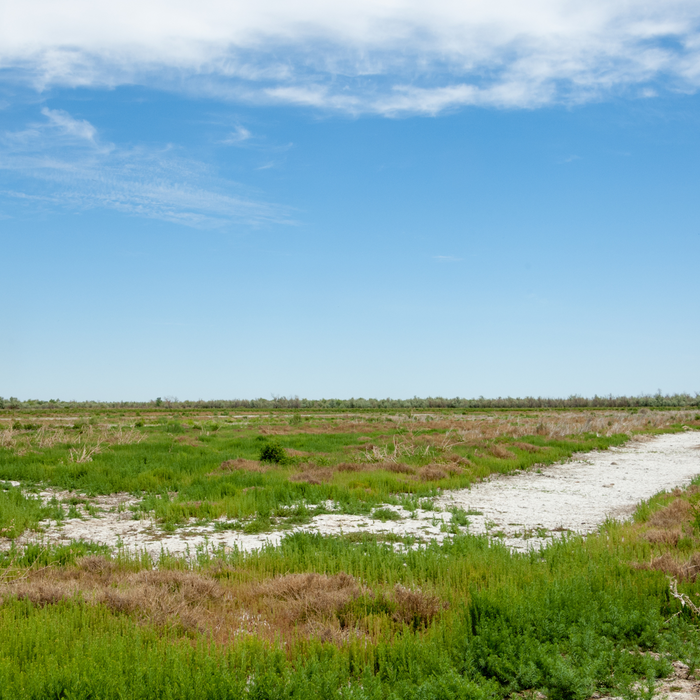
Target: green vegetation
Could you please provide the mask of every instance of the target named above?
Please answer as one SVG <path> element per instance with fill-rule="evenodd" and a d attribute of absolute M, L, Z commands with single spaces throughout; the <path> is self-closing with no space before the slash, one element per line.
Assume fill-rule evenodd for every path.
<path fill-rule="evenodd" d="M 296 411 L 301 410 L 407 410 L 463 409 L 472 410 L 514 409 L 637 408 L 700 408 L 700 394 L 684 394 L 664 395 L 660 393 L 652 395 L 626 396 L 596 396 L 589 398 L 574 395 L 567 398 L 513 397 L 490 399 L 481 397 L 477 399 L 433 397 L 405 399 L 366 399 L 362 398 L 317 400 L 281 397 L 271 399 L 179 401 L 172 397 L 164 399 L 159 397 L 149 402 L 112 402 L 44 400 L 32 399 L 21 401 L 15 397 L 6 398 L 0 397 L 0 409 L 16 410 L 25 409 L 59 410 L 64 409 L 102 410 L 107 409 L 175 409 L 179 410 L 226 409 L 264 411 L 283 409 Z M 301 416 L 296 412 L 290 420 L 302 422 Z"/>
<path fill-rule="evenodd" d="M 286 538 L 281 547 L 252 554 L 209 552 L 190 568 L 182 560 L 164 559 L 154 572 L 148 560 L 86 556 L 96 551 L 82 545 L 51 551 L 32 549 L 23 555 L 5 555 L 5 579 L 18 582 L 3 587 L 0 611 L 0 698 L 220 698 L 248 696 L 258 698 L 504 698 L 516 692 L 540 690 L 553 699 L 583 700 L 594 692 L 638 698 L 633 683 L 669 674 L 669 661 L 680 657 L 695 667 L 700 661 L 699 619 L 668 595 L 667 572 L 644 563 L 677 560 L 678 551 L 647 536 L 675 511 L 674 501 L 698 502 L 698 488 L 681 497 L 661 496 L 645 507 L 646 523 L 610 524 L 600 536 L 556 543 L 540 554 L 516 555 L 482 537 L 459 536 L 447 543 L 400 552 L 369 537 L 347 539 L 298 534 Z M 687 574 L 681 581 L 682 590 L 691 598 L 700 594 L 699 578 Z M 81 582 L 98 600 L 74 593 L 65 581 Z M 135 598 L 126 598 L 128 581 L 140 587 Z M 144 584 L 160 592 L 157 608 Z M 189 600 L 188 587 L 198 594 Z"/>
<path fill-rule="evenodd" d="M 286 452 L 282 446 L 276 443 L 267 443 L 261 448 L 259 458 L 261 462 L 266 462 L 280 464 L 284 464 L 288 459 Z"/>
<path fill-rule="evenodd" d="M 21 534 L 25 529 L 37 527 L 39 521 L 50 517 L 54 512 L 52 508 L 43 507 L 40 501 L 34 498 L 25 496 L 19 488 L 3 485 L 0 489 L 0 537 L 15 538 Z"/>
<path fill-rule="evenodd" d="M 21 420 L 9 419 L 0 433 L 0 480 L 21 481 L 25 486 L 42 485 L 89 495 L 129 492 L 142 498 L 140 512 L 151 512 L 167 530 L 193 519 L 269 520 L 270 514 L 284 507 L 318 506 L 332 499 L 344 513 L 369 513 L 375 506 L 406 504 L 407 499 L 430 498 L 443 488 L 463 488 L 493 473 L 508 473 L 566 459 L 576 452 L 621 445 L 633 432 L 651 432 L 700 425 L 695 412 L 629 411 L 600 412 L 550 412 L 474 413 L 467 415 L 455 411 L 432 414 L 317 414 L 300 419 L 301 413 L 275 413 L 252 416 L 215 416 L 202 412 L 134 413 L 102 411 L 99 415 L 84 414 L 60 421 L 37 410 Z M 34 502 L 16 496 L 2 511 L 2 525 L 14 538 L 26 527 L 36 527 L 43 513 Z"/>
<path fill-rule="evenodd" d="M 516 555 L 489 538 L 458 534 L 474 513 L 455 508 L 447 531 L 457 533 L 442 544 L 423 544 L 401 535 L 357 533 L 344 538 L 292 533 L 278 546 L 246 554 L 233 549 L 203 550 L 192 561 L 163 555 L 158 563 L 81 542 L 55 548 L 15 545 L 0 553 L 0 698 L 197 698 L 431 700 L 496 700 L 540 691 L 550 700 L 584 700 L 596 692 L 637 700 L 651 696 L 652 680 L 669 672 L 671 659 L 700 666 L 700 617 L 694 611 L 700 598 L 700 483 L 684 491 L 662 494 L 639 507 L 632 523 L 608 523 L 598 536 L 568 537 L 540 552 Z M 575 452 L 622 444 L 633 433 L 700 427 L 697 413 L 652 411 L 463 413 L 455 411 L 426 415 L 265 413 L 252 416 L 177 410 L 162 400 L 158 410 L 72 415 L 62 422 L 41 411 L 8 417 L 0 433 L 0 479 L 21 481 L 25 492 L 6 483 L 0 490 L 0 529 L 5 543 L 47 518 L 59 521 L 87 509 L 90 495 L 129 492 L 139 497 L 133 516 L 152 513 L 167 530 L 191 520 L 217 520 L 216 529 L 255 533 L 305 523 L 333 500 L 342 511 L 390 521 L 400 516 L 389 506 L 428 508 L 440 488 L 464 487 L 492 473 L 510 473 L 567 458 Z M 41 484 L 72 492 L 43 505 L 30 491 Z M 670 579 L 691 604 L 683 606 L 670 592 Z"/>

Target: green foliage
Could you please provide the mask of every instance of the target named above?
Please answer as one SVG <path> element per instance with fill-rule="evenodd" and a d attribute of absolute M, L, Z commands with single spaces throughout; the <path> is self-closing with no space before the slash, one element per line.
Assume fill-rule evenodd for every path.
<path fill-rule="evenodd" d="M 287 456 L 286 452 L 282 446 L 275 442 L 270 442 L 263 445 L 260 451 L 259 459 L 263 462 L 267 462 L 281 464 L 287 460 Z"/>
<path fill-rule="evenodd" d="M 380 520 L 384 522 L 389 520 L 394 521 L 399 521 L 403 518 L 398 512 L 386 507 L 375 509 L 372 513 L 372 518 Z"/>
<path fill-rule="evenodd" d="M 187 569 L 239 586 L 293 573 L 347 574 L 355 577 L 362 594 L 337 610 L 338 644 L 324 643 L 316 636 L 263 642 L 233 629 L 225 644 L 213 644 L 208 632 L 151 625 L 137 615 L 114 611 L 86 597 L 38 605 L 6 595 L 0 605 L 0 698 L 242 698 L 416 700 L 444 699 L 501 700 L 514 694 L 542 690 L 550 700 L 583 700 L 595 691 L 632 700 L 648 700 L 652 680 L 668 671 L 668 661 L 645 653 L 649 649 L 700 664 L 700 631 L 690 611 L 668 595 L 668 582 L 661 571 L 635 569 L 631 564 L 650 561 L 658 552 L 651 543 L 620 537 L 620 527 L 610 524 L 601 536 L 555 543 L 541 553 L 514 554 L 482 537 L 463 536 L 470 512 L 455 508 L 446 530 L 456 534 L 441 545 L 385 533 L 332 538 L 294 532 L 280 546 L 249 553 L 201 550 L 196 565 L 164 556 L 157 566 Z M 77 515 L 85 496 L 126 491 L 140 496 L 134 517 L 152 513 L 167 531 L 192 519 L 215 522 L 215 529 L 262 533 L 307 522 L 331 498 L 341 513 L 369 515 L 385 521 L 400 518 L 386 503 L 411 509 L 432 507 L 437 483 L 418 479 L 419 469 L 440 453 L 435 446 L 447 434 L 426 420 L 410 429 L 371 416 L 362 429 L 334 430 L 333 417 L 316 417 L 319 429 L 295 432 L 289 426 L 302 425 L 300 413 L 268 414 L 217 423 L 207 416 L 173 412 L 170 402 L 137 421 L 132 442 L 111 439 L 88 463 L 71 462 L 69 448 L 108 427 L 113 418 L 75 412 L 75 430 L 61 429 L 65 440 L 16 451 L 0 448 L 0 477 L 76 491 L 70 498 L 45 504 L 7 485 L 0 490 L 0 527 L 12 538 L 46 518 L 60 520 Z M 592 432 L 550 439 L 541 434 L 512 440 L 501 436 L 482 445 L 457 445 L 453 451 L 465 468 L 440 481 L 441 487 L 462 488 L 485 476 L 563 460 L 575 452 L 623 444 L 626 435 L 599 436 Z M 0 578 L 20 575 L 28 570 L 78 565 L 82 556 L 107 551 L 96 545 L 77 543 L 56 549 L 32 545 L 0 553 Z M 402 454 L 406 473 L 363 462 L 367 444 L 387 449 L 412 436 L 430 449 Z M 290 479 L 304 461 L 328 470 L 332 476 L 319 485 Z M 152 567 L 152 561 L 114 554 L 112 565 L 136 570 Z M 639 508 L 636 520 L 645 523 L 664 501 L 662 495 Z M 677 544 L 677 556 L 690 557 L 697 544 L 689 530 Z M 37 440 L 36 419 L 19 418 L 22 440 Z M 700 582 L 682 581 L 682 590 L 696 600 Z M 497 443 L 514 456 L 500 458 L 490 449 Z M 398 591 L 408 602 L 402 611 Z M 433 610 L 421 618 L 421 606 Z M 354 468 L 339 468 L 352 459 Z"/>
<path fill-rule="evenodd" d="M 38 498 L 24 495 L 19 488 L 3 485 L 0 489 L 0 536 L 12 539 L 17 538 L 26 528 L 36 528 L 39 521 L 48 516 L 48 509 L 43 506 Z"/>
<path fill-rule="evenodd" d="M 681 607 L 667 597 L 667 585 L 661 572 L 634 570 L 619 561 L 629 551 L 611 546 L 605 536 L 556 543 L 540 554 L 515 555 L 481 537 L 461 536 L 443 544 L 399 551 L 372 538 L 327 538 L 310 534 L 294 534 L 284 539 L 281 546 L 247 554 L 235 551 L 218 558 L 204 556 L 199 565 L 223 581 L 248 582 L 296 572 L 346 573 L 363 582 L 366 591 L 338 611 L 341 625 L 359 622 L 380 633 L 372 639 L 351 637 L 339 646 L 304 640 L 296 646 L 268 645 L 244 634 L 225 646 L 210 644 L 205 634 L 192 636 L 177 627 L 155 628 L 138 619 L 78 600 L 35 606 L 24 600 L 7 599 L 0 607 L 0 698 L 211 698 L 244 697 L 313 700 L 320 698 L 375 698 L 379 700 L 421 700 L 431 698 L 502 700 L 515 693 L 539 691 L 556 700 L 584 700 L 595 692 L 637 700 L 648 700 L 652 681 L 670 672 L 669 658 L 685 658 L 698 648 L 698 629 L 687 610 L 664 624 Z M 441 611 L 427 628 L 401 623 L 398 599 L 389 593 L 397 587 L 442 601 Z M 70 565 L 89 552 L 85 545 L 74 545 L 53 552 L 38 547 L 26 552 L 22 566 Z M 115 565 L 134 569 L 145 563 L 115 559 Z M 183 565 L 163 559 L 161 568 Z M 663 653 L 659 658 L 645 653 L 648 648 Z"/>
<path fill-rule="evenodd" d="M 468 517 L 468 513 L 462 508 L 458 507 L 451 508 L 452 518 L 452 522 L 456 525 L 461 527 L 465 527 L 469 526 L 470 522 Z"/>

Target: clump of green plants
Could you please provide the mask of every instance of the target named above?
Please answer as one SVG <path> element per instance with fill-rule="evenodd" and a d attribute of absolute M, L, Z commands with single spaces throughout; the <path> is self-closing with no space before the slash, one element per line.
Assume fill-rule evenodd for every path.
<path fill-rule="evenodd" d="M 284 448 L 279 443 L 273 442 L 267 442 L 260 448 L 259 458 L 261 462 L 283 464 L 288 460 L 288 456 Z"/>
<path fill-rule="evenodd" d="M 463 508 L 457 507 L 451 508 L 452 518 L 452 523 L 460 527 L 468 527 L 470 523 L 467 512 Z"/>
<path fill-rule="evenodd" d="M 398 521 L 402 520 L 402 516 L 397 512 L 390 508 L 383 507 L 381 508 L 377 508 L 372 511 L 372 518 L 383 521 L 383 522 L 390 521 Z"/>
<path fill-rule="evenodd" d="M 40 501 L 36 498 L 23 494 L 20 488 L 4 485 L 0 492 L 0 537 L 13 539 L 19 536 L 27 528 L 37 529 L 39 521 L 47 516 L 47 509 L 43 507 Z"/>

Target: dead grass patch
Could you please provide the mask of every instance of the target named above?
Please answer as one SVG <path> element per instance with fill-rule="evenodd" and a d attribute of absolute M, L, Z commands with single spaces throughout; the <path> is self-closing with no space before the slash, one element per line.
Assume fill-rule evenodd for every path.
<path fill-rule="evenodd" d="M 662 571 L 666 574 L 676 578 L 680 581 L 686 580 L 695 581 L 700 575 L 700 553 L 696 552 L 689 558 L 683 561 L 680 561 L 670 553 L 667 552 L 647 563 L 637 563 L 633 566 L 638 569 Z"/>
<path fill-rule="evenodd" d="M 689 520 L 692 510 L 691 504 L 686 500 L 682 498 L 676 498 L 672 503 L 656 512 L 649 518 L 648 522 L 649 526 L 657 528 L 672 528 L 681 525 L 687 520 Z"/>
<path fill-rule="evenodd" d="M 288 456 L 297 457 L 307 457 L 311 455 L 311 453 L 298 450 L 290 448 L 285 448 L 285 452 L 286 452 Z M 321 454 L 320 452 L 315 454 Z"/>
<path fill-rule="evenodd" d="M 158 571 L 143 570 L 135 573 L 120 571 L 114 563 L 101 556 L 85 557 L 72 567 L 51 567 L 0 587 L 0 600 L 13 596 L 39 606 L 54 604 L 62 601 L 80 599 L 91 605 L 102 604 L 116 613 L 132 615 L 142 622 L 158 626 L 177 627 L 184 631 L 213 632 L 222 630 L 221 621 L 229 612 L 231 596 L 216 580 L 195 572 L 162 570 Z"/>
<path fill-rule="evenodd" d="M 390 593 L 372 591 L 365 588 L 353 577 L 343 572 L 332 576 L 314 573 L 283 575 L 263 583 L 252 591 L 267 618 L 285 622 L 288 627 L 325 641 L 341 642 L 353 637 L 363 636 L 369 633 L 366 608 L 383 609 L 395 624 L 411 626 L 415 629 L 427 627 L 447 606 L 439 597 L 416 589 L 409 589 L 397 584 Z"/>
<path fill-rule="evenodd" d="M 685 580 L 694 581 L 700 577 L 700 554 L 697 550 L 698 539 L 696 535 L 697 521 L 693 522 L 698 516 L 698 507 L 691 502 L 697 490 L 697 486 L 690 486 L 687 490 L 675 489 L 668 495 L 674 499 L 664 507 L 653 513 L 646 522 L 633 526 L 642 538 L 661 549 L 661 553 L 648 561 L 633 564 L 634 568 L 661 571 L 680 581 Z M 689 557 L 683 553 L 688 543 L 692 544 L 693 554 Z M 669 548 L 664 553 L 663 548 Z"/>
<path fill-rule="evenodd" d="M 490 454 L 495 457 L 501 459 L 515 459 L 516 455 L 502 446 L 497 444 L 490 447 L 489 450 Z"/>
<path fill-rule="evenodd" d="M 292 624 L 307 622 L 309 619 L 327 618 L 338 615 L 351 601 L 359 597 L 364 591 L 354 577 L 342 572 L 331 576 L 314 573 L 290 574 L 269 580 L 258 586 L 253 592 L 275 617 L 280 616 Z"/>
<path fill-rule="evenodd" d="M 396 429 L 396 425 L 391 422 L 380 423 L 360 419 L 353 421 L 324 421 L 305 423 L 293 426 L 281 424 L 261 427 L 259 431 L 261 435 L 315 434 L 353 433 L 364 432 L 392 431 Z"/>
<path fill-rule="evenodd" d="M 219 470 L 222 471 L 233 471 L 238 470 L 262 473 L 268 471 L 270 467 L 261 463 L 258 461 L 241 458 L 236 458 L 238 459 L 227 460 L 221 463 Z"/>
<path fill-rule="evenodd" d="M 188 445 L 192 447 L 198 447 L 200 444 L 197 437 L 188 435 L 184 436 L 179 436 L 174 440 L 180 444 L 184 444 Z"/>
<path fill-rule="evenodd" d="M 652 544 L 665 545 L 676 548 L 683 534 L 680 528 L 670 529 L 652 529 L 645 532 L 643 537 Z"/>
<path fill-rule="evenodd" d="M 517 441 L 509 444 L 513 447 L 532 453 L 537 453 L 550 448 L 536 446 L 529 443 L 522 442 Z"/>
<path fill-rule="evenodd" d="M 434 464 L 430 464 L 421 468 L 418 473 L 419 478 L 424 481 L 435 481 L 447 478 L 448 474 L 442 465 Z"/>
<path fill-rule="evenodd" d="M 398 586 L 387 592 L 370 590 L 352 576 L 343 572 L 333 575 L 310 573 L 289 574 L 256 582 L 230 580 L 228 575 L 237 571 L 213 568 L 207 572 L 175 570 L 125 570 L 119 564 L 101 556 L 87 556 L 72 566 L 52 567 L 28 572 L 11 582 L 0 582 L 0 604 L 12 596 L 39 606 L 52 605 L 71 600 L 81 600 L 88 605 L 103 605 L 116 614 L 128 615 L 141 623 L 179 631 L 185 634 L 207 634 L 216 642 L 226 644 L 242 634 L 253 634 L 267 640 L 281 639 L 288 643 L 300 637 L 341 644 L 358 637 L 370 637 L 377 633 L 366 607 L 383 610 L 390 624 L 425 628 L 447 606 L 435 595 Z"/>
<path fill-rule="evenodd" d="M 334 466 L 335 471 L 342 472 L 353 472 L 366 471 L 371 469 L 372 465 L 366 463 L 346 462 L 342 462 Z"/>
<path fill-rule="evenodd" d="M 434 595 L 425 593 L 418 589 L 409 589 L 397 584 L 394 589 L 394 596 L 396 603 L 396 609 L 393 615 L 394 621 L 416 628 L 421 627 L 427 627 L 440 612 L 447 608 L 447 604 Z"/>
<path fill-rule="evenodd" d="M 378 471 L 383 470 L 395 473 L 408 474 L 414 474 L 416 469 L 404 463 L 384 462 L 342 462 L 332 467 L 332 471 L 345 472 L 359 472 Z"/>
<path fill-rule="evenodd" d="M 388 471 L 395 473 L 406 474 L 415 474 L 415 469 L 407 464 L 401 463 L 389 463 L 380 463 L 376 465 L 376 468 Z"/>

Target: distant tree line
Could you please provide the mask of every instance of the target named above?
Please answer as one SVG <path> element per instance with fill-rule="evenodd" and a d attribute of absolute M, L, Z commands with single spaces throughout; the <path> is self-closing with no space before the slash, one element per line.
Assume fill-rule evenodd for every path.
<path fill-rule="evenodd" d="M 367 399 L 361 398 L 339 399 L 301 399 L 297 396 L 250 399 L 181 401 L 173 397 L 158 398 L 144 402 L 123 401 L 119 402 L 43 400 L 33 399 L 21 401 L 15 397 L 6 398 L 0 397 L 0 409 L 13 410 L 34 408 L 49 409 L 118 409 L 122 408 L 149 409 L 165 408 L 170 409 L 238 409 L 262 410 L 283 409 L 291 410 L 334 409 L 426 410 L 437 409 L 496 409 L 593 408 L 700 408 L 700 393 L 665 395 L 658 393 L 653 395 L 627 396 L 607 396 L 555 398 L 530 397 L 520 398 L 448 398 L 436 397 L 404 399 Z"/>

